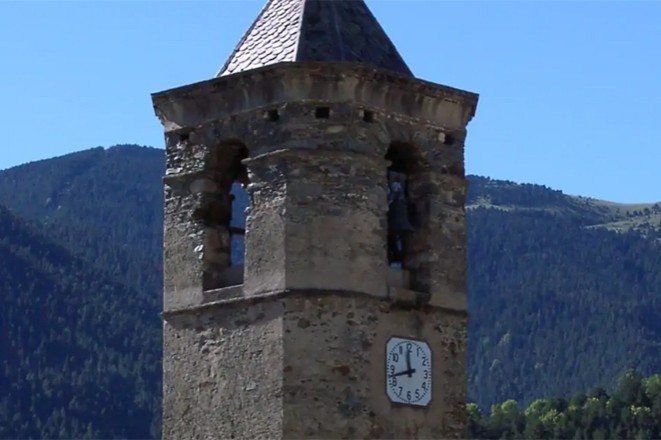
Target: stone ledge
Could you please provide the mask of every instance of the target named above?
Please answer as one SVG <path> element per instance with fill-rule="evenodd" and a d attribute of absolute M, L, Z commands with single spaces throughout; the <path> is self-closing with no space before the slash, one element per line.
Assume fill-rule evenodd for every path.
<path fill-rule="evenodd" d="M 433 308 L 445 310 L 452 310 L 458 312 L 467 312 L 467 306 L 465 296 L 463 299 L 454 297 L 449 297 L 446 295 L 438 299 L 436 295 L 432 295 L 404 288 L 390 286 L 388 297 L 393 303 L 409 307 L 423 304 Z"/>
<path fill-rule="evenodd" d="M 308 289 L 291 289 L 277 290 L 252 296 L 243 296 L 243 285 L 203 292 L 199 297 L 201 301 L 165 310 L 160 314 L 164 320 L 181 315 L 199 313 L 219 307 L 235 307 L 245 305 L 250 305 L 263 302 L 280 300 L 288 296 L 320 297 L 325 296 L 354 297 L 370 298 L 381 303 L 386 308 L 397 308 L 401 306 L 432 310 L 440 310 L 453 314 L 463 316 L 467 315 L 467 310 L 448 307 L 431 304 L 418 300 L 428 298 L 427 294 L 406 289 L 389 289 L 389 296 L 384 298 L 357 291 L 343 290 Z"/>
<path fill-rule="evenodd" d="M 411 93 L 425 94 L 438 98 L 452 97 L 471 106 L 474 114 L 479 98 L 479 94 L 387 70 L 368 66 L 361 63 L 343 62 L 281 62 L 233 74 L 200 81 L 182 86 L 151 93 L 152 100 L 157 104 L 175 98 L 189 98 L 218 91 L 227 91 L 233 89 L 237 83 L 247 83 L 268 80 L 280 80 L 287 75 L 294 76 L 316 77 L 336 81 L 346 78 L 359 78 L 371 83 L 378 83 L 383 82 L 397 86 Z"/>
<path fill-rule="evenodd" d="M 412 306 L 419 304 L 423 298 L 427 297 L 429 296 L 420 292 L 414 291 L 406 288 L 389 286 L 388 297 L 393 303 Z"/>
<path fill-rule="evenodd" d="M 409 270 L 399 267 L 388 266 L 388 276 L 387 283 L 390 289 L 391 288 L 408 289 L 410 285 L 410 277 Z"/>
<path fill-rule="evenodd" d="M 413 78 L 407 77 L 353 63 L 280 63 L 248 71 L 204 81 L 151 94 L 155 112 L 167 132 L 224 118 L 249 110 L 291 102 L 351 102 L 395 115 L 407 116 L 423 121 L 443 121 L 443 126 L 461 129 L 471 120 L 475 113 L 478 100 L 477 94 Z M 204 115 L 204 121 L 190 115 Z"/>
<path fill-rule="evenodd" d="M 443 293 L 437 292 L 433 292 L 429 300 L 429 304 L 435 307 L 446 309 L 461 310 L 465 311 L 468 307 L 467 300 L 467 295 L 460 292 L 454 291 L 448 288 L 443 290 Z"/>

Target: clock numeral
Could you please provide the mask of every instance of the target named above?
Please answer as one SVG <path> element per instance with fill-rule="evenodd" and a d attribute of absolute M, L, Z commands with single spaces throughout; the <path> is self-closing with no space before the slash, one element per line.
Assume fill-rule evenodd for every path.
<path fill-rule="evenodd" d="M 398 395 L 399 396 L 401 397 L 402 391 L 403 391 L 403 387 L 399 386 L 401 387 L 397 387 L 399 388 Z"/>
<path fill-rule="evenodd" d="M 429 378 L 429 370 L 424 370 L 424 372 L 422 373 L 424 373 L 423 377 L 425 380 Z"/>
<path fill-rule="evenodd" d="M 392 356 L 393 362 L 398 362 L 399 360 L 399 354 L 395 353 L 392 353 Z"/>
<path fill-rule="evenodd" d="M 424 359 L 423 357 L 422 365 L 426 367 L 429 366 L 429 360 L 426 356 Z"/>
<path fill-rule="evenodd" d="M 389 370 L 389 374 L 392 375 L 395 373 L 395 366 L 392 364 L 391 363 Z"/>
<path fill-rule="evenodd" d="M 420 393 L 419 389 L 416 389 L 415 392 L 415 396 L 416 400 L 419 400 L 420 398 Z M 424 382 L 423 384 L 423 389 L 424 387 Z"/>
<path fill-rule="evenodd" d="M 398 348 L 399 348 L 399 354 L 403 354 L 403 348 L 401 344 L 400 344 Z"/>
<path fill-rule="evenodd" d="M 406 396 L 407 400 L 410 401 L 411 401 L 411 391 L 407 391 Z"/>
<path fill-rule="evenodd" d="M 419 356 L 417 357 L 421 356 L 422 351 L 421 347 L 417 346 L 416 356 Z"/>
<path fill-rule="evenodd" d="M 397 387 L 397 377 L 391 377 L 390 380 L 390 386 L 393 387 Z"/>

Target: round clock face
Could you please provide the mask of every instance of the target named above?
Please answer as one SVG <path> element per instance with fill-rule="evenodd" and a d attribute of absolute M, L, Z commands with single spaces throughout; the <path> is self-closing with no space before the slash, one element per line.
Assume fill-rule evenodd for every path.
<path fill-rule="evenodd" d="M 392 402 L 422 406 L 428 405 L 432 397 L 432 355 L 430 347 L 426 342 L 394 337 L 388 340 L 386 347 L 386 386 L 387 394 Z"/>

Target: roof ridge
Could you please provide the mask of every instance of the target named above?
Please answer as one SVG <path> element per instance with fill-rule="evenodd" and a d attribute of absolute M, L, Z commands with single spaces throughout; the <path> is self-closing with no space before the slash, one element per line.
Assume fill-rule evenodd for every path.
<path fill-rule="evenodd" d="M 298 51 L 302 37 L 303 32 L 302 31 L 304 17 L 307 1 L 303 0 L 303 2 L 300 13 L 298 29 L 298 37 L 296 40 L 296 44 L 294 48 L 293 55 L 294 59 L 296 59 L 298 55 Z"/>

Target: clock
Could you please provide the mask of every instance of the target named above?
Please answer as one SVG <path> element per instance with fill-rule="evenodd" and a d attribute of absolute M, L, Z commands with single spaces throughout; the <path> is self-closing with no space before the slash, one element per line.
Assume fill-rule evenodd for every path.
<path fill-rule="evenodd" d="M 395 337 L 391 337 L 386 344 L 386 392 L 391 402 L 419 406 L 427 406 L 432 398 L 432 352 L 427 342 Z"/>

